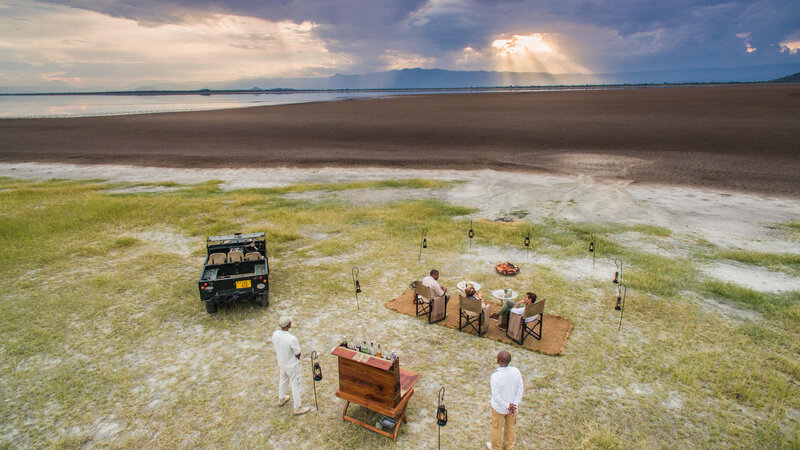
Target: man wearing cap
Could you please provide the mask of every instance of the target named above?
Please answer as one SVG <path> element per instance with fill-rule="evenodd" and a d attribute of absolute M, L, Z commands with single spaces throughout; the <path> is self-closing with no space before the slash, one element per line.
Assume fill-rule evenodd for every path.
<path fill-rule="evenodd" d="M 307 413 L 310 408 L 302 406 L 301 399 L 302 390 L 300 361 L 301 353 L 298 339 L 288 331 L 292 324 L 292 318 L 287 316 L 282 316 L 279 320 L 279 325 L 280 329 L 275 331 L 272 336 L 272 341 L 277 357 L 280 375 L 279 390 L 279 398 L 278 407 L 282 406 L 288 402 L 290 398 L 286 394 L 287 387 L 291 384 L 292 395 L 293 399 L 293 414 L 300 415 Z"/>
<path fill-rule="evenodd" d="M 523 393 L 523 382 L 520 371 L 515 367 L 510 367 L 511 357 L 510 353 L 506 351 L 500 351 L 497 356 L 498 368 L 494 370 L 490 378 L 491 396 L 491 442 L 486 442 L 487 448 L 498 450 L 502 449 L 513 450 L 515 446 L 515 434 L 516 416 Z"/>

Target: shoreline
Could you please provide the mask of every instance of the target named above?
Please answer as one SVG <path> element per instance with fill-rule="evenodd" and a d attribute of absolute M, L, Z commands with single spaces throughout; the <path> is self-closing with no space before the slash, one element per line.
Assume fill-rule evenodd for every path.
<path fill-rule="evenodd" d="M 0 120 L 0 162 L 16 164 L 27 162 L 118 165 L 184 168 L 278 168 L 322 168 L 326 167 L 471 170 L 488 169 L 522 173 L 579 176 L 638 184 L 694 187 L 797 197 L 800 187 L 800 85 L 784 85 L 734 85 L 637 89 L 463 94 L 407 95 L 375 98 L 365 100 L 307 103 L 209 111 L 73 118 Z"/>

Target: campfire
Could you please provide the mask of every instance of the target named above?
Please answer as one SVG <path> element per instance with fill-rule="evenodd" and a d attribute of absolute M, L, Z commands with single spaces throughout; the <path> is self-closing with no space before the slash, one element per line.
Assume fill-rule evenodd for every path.
<path fill-rule="evenodd" d="M 516 275 L 520 271 L 519 267 L 515 265 L 508 262 L 499 264 L 494 267 L 498 273 L 502 275 L 509 276 Z"/>

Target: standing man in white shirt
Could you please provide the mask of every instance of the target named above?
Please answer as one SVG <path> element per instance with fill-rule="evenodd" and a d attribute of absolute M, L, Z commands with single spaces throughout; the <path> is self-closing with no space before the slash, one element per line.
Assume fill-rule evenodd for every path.
<path fill-rule="evenodd" d="M 302 406 L 301 400 L 302 390 L 302 384 L 300 362 L 301 353 L 298 339 L 288 331 L 292 324 L 292 318 L 287 316 L 282 316 L 279 320 L 279 326 L 281 329 L 275 331 L 272 336 L 272 342 L 276 353 L 280 373 L 279 390 L 279 398 L 278 407 L 282 406 L 288 402 L 290 398 L 286 394 L 287 387 L 291 385 L 293 401 L 293 414 L 300 415 L 307 413 L 311 408 Z"/>
<path fill-rule="evenodd" d="M 430 271 L 429 276 L 424 277 L 421 281 L 423 285 L 431 289 L 431 291 L 434 297 L 438 297 L 445 296 L 445 306 L 450 299 L 450 295 L 451 294 L 447 293 L 447 288 L 442 287 L 438 282 L 439 276 L 438 270 L 434 269 Z"/>
<path fill-rule="evenodd" d="M 505 444 L 505 450 L 513 450 L 515 446 L 515 434 L 516 414 L 523 395 L 523 381 L 520 371 L 514 367 L 508 367 L 512 357 L 508 351 L 500 351 L 497 356 L 498 368 L 492 373 L 490 381 L 491 389 L 491 442 L 486 443 L 489 449 L 501 450 Z"/>

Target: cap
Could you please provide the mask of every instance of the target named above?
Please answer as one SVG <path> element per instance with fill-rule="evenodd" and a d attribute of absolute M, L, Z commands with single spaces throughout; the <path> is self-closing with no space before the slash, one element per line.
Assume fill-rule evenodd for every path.
<path fill-rule="evenodd" d="M 284 328 L 290 324 L 292 322 L 292 318 L 289 316 L 281 316 L 279 320 L 278 324 L 280 328 Z"/>

